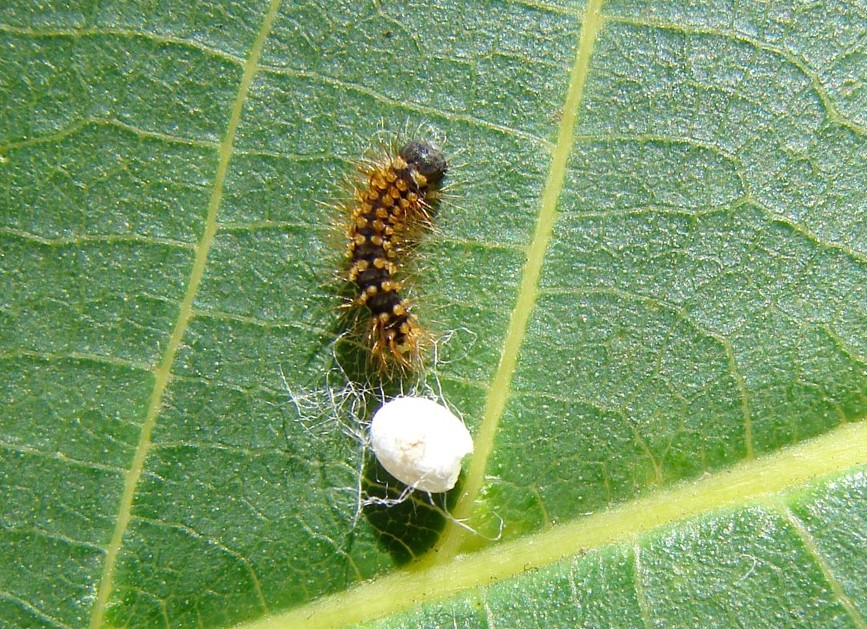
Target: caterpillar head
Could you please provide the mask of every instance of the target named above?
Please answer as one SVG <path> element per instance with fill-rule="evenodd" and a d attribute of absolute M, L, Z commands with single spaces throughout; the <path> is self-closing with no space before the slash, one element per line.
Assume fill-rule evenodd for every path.
<path fill-rule="evenodd" d="M 413 140 L 404 145 L 399 154 L 407 163 L 415 167 L 419 173 L 424 176 L 429 184 L 438 184 L 446 174 L 448 167 L 444 152 L 434 144 Z"/>

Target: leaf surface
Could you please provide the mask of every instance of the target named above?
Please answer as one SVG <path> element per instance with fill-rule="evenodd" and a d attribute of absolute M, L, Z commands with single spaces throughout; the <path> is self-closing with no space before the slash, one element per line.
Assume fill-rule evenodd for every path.
<path fill-rule="evenodd" d="M 3 376 L 0 424 L 0 616 L 11 626 L 229 626 L 250 621 L 311 626 L 374 620 L 392 626 L 449 624 L 738 625 L 865 626 L 864 552 L 867 383 L 866 7 L 832 1 L 772 8 L 760 3 L 528 2 L 499 3 L 129 2 L 12 2 L 0 9 L 0 366 Z M 413 287 L 418 315 L 440 341 L 428 383 L 460 410 L 476 438 L 476 450 L 449 510 L 474 530 L 413 522 L 412 509 L 380 512 L 380 521 L 358 510 L 359 472 L 372 479 L 358 442 L 345 432 L 365 419 L 345 382 L 335 377 L 333 342 L 341 330 L 333 279 L 343 253 L 327 207 L 347 199 L 341 180 L 383 131 L 425 126 L 451 153 L 455 187 L 417 251 Z"/>

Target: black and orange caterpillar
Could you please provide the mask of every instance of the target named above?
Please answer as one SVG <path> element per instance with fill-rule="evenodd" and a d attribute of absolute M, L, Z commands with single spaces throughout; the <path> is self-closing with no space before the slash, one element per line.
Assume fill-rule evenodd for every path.
<path fill-rule="evenodd" d="M 365 182 L 356 186 L 354 203 L 348 207 L 347 244 L 346 255 L 350 262 L 346 277 L 355 288 L 352 305 L 365 307 L 370 316 L 367 336 L 372 363 L 387 373 L 394 366 L 404 370 L 416 370 L 420 365 L 421 344 L 426 335 L 411 312 L 409 301 L 400 295 L 405 285 L 399 277 L 409 250 L 423 229 L 429 228 L 441 183 L 448 168 L 443 150 L 431 143 L 413 140 L 407 143 L 394 154 L 386 155 L 383 159 L 366 163 L 361 167 Z"/>

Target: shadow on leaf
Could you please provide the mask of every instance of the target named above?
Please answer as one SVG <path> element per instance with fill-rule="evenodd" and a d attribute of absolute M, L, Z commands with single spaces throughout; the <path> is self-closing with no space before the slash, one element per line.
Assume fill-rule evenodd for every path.
<path fill-rule="evenodd" d="M 454 505 L 460 493 L 462 476 L 455 488 L 446 493 L 435 494 L 419 491 L 409 491 L 407 486 L 397 480 L 383 468 L 374 456 L 368 456 L 361 488 L 369 501 L 362 511 L 376 532 L 379 542 L 386 551 L 390 553 L 398 564 L 405 564 L 420 557 L 436 543 L 446 523 L 446 514 Z"/>

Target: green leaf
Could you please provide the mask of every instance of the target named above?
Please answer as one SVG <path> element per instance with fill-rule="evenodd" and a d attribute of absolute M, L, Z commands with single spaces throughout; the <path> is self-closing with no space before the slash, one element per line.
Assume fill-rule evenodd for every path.
<path fill-rule="evenodd" d="M 867 592 L 864 585 L 867 466 L 867 116 L 864 5 L 827 0 L 799 5 L 596 1 L 574 3 L 42 2 L 8 1 L 0 6 L 0 545 L 0 616 L 8 626 L 229 626 L 252 621 L 268 626 L 326 626 L 372 621 L 389 625 L 866 626 Z M 347 198 L 340 181 L 383 131 L 418 128 L 446 140 L 456 185 L 418 249 L 413 283 L 417 312 L 438 340 L 437 357 L 424 383 L 462 413 L 477 441 L 460 488 L 447 497 L 450 522 L 421 495 L 398 507 L 359 510 L 359 485 L 372 492 L 383 479 L 354 437 L 378 399 L 361 381 L 350 387 L 335 366 L 335 339 L 344 331 L 334 279 L 342 252 L 331 206 Z"/>

